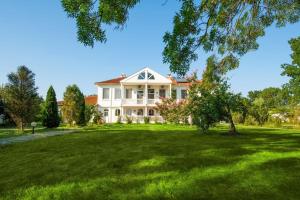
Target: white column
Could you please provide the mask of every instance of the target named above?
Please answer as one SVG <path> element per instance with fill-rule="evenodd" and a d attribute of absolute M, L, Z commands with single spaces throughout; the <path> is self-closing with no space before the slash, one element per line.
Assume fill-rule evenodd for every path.
<path fill-rule="evenodd" d="M 148 101 L 148 85 L 146 82 L 145 87 L 145 92 L 144 96 L 145 104 L 147 107 Z"/>

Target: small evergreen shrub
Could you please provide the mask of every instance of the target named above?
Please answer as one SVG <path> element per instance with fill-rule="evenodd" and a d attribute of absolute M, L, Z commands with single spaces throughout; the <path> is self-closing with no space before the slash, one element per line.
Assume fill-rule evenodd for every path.
<path fill-rule="evenodd" d="M 150 117 L 145 116 L 144 118 L 144 122 L 145 124 L 149 124 L 150 122 Z"/>

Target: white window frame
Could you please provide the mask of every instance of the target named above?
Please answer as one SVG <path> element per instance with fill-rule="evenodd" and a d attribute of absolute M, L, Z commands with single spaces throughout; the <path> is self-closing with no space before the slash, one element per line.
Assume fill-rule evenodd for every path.
<path fill-rule="evenodd" d="M 102 99 L 106 100 L 110 99 L 110 88 L 103 88 L 102 93 Z M 107 99 L 105 96 L 105 92 L 103 91 L 107 90 L 108 92 L 107 96 L 108 95 Z"/>

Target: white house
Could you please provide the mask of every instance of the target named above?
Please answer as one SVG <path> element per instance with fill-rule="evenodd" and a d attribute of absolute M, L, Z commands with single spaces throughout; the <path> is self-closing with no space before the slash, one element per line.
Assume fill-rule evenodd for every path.
<path fill-rule="evenodd" d="M 175 98 L 178 100 L 185 99 L 187 95 L 187 90 L 190 84 L 190 83 L 183 79 L 177 80 L 169 76 L 166 77 L 146 67 L 143 69 L 127 77 L 124 74 L 117 78 L 95 83 L 98 89 L 98 96 L 97 101 L 100 111 L 103 113 L 105 122 L 109 123 L 116 122 L 120 116 L 121 121 L 125 121 L 126 116 L 132 117 L 134 123 L 135 121 L 143 122 L 144 117 L 149 116 L 151 121 L 164 121 L 160 115 L 155 109 L 156 103 L 161 101 L 161 98 Z"/>

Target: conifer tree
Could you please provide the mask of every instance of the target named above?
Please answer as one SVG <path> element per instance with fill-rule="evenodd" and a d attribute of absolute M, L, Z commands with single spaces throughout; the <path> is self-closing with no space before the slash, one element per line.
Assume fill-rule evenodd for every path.
<path fill-rule="evenodd" d="M 52 86 L 50 86 L 50 88 L 48 90 L 46 99 L 43 110 L 42 117 L 42 125 L 48 128 L 54 128 L 59 126 L 60 122 L 58 111 L 58 107 L 57 103 L 56 94 Z"/>

